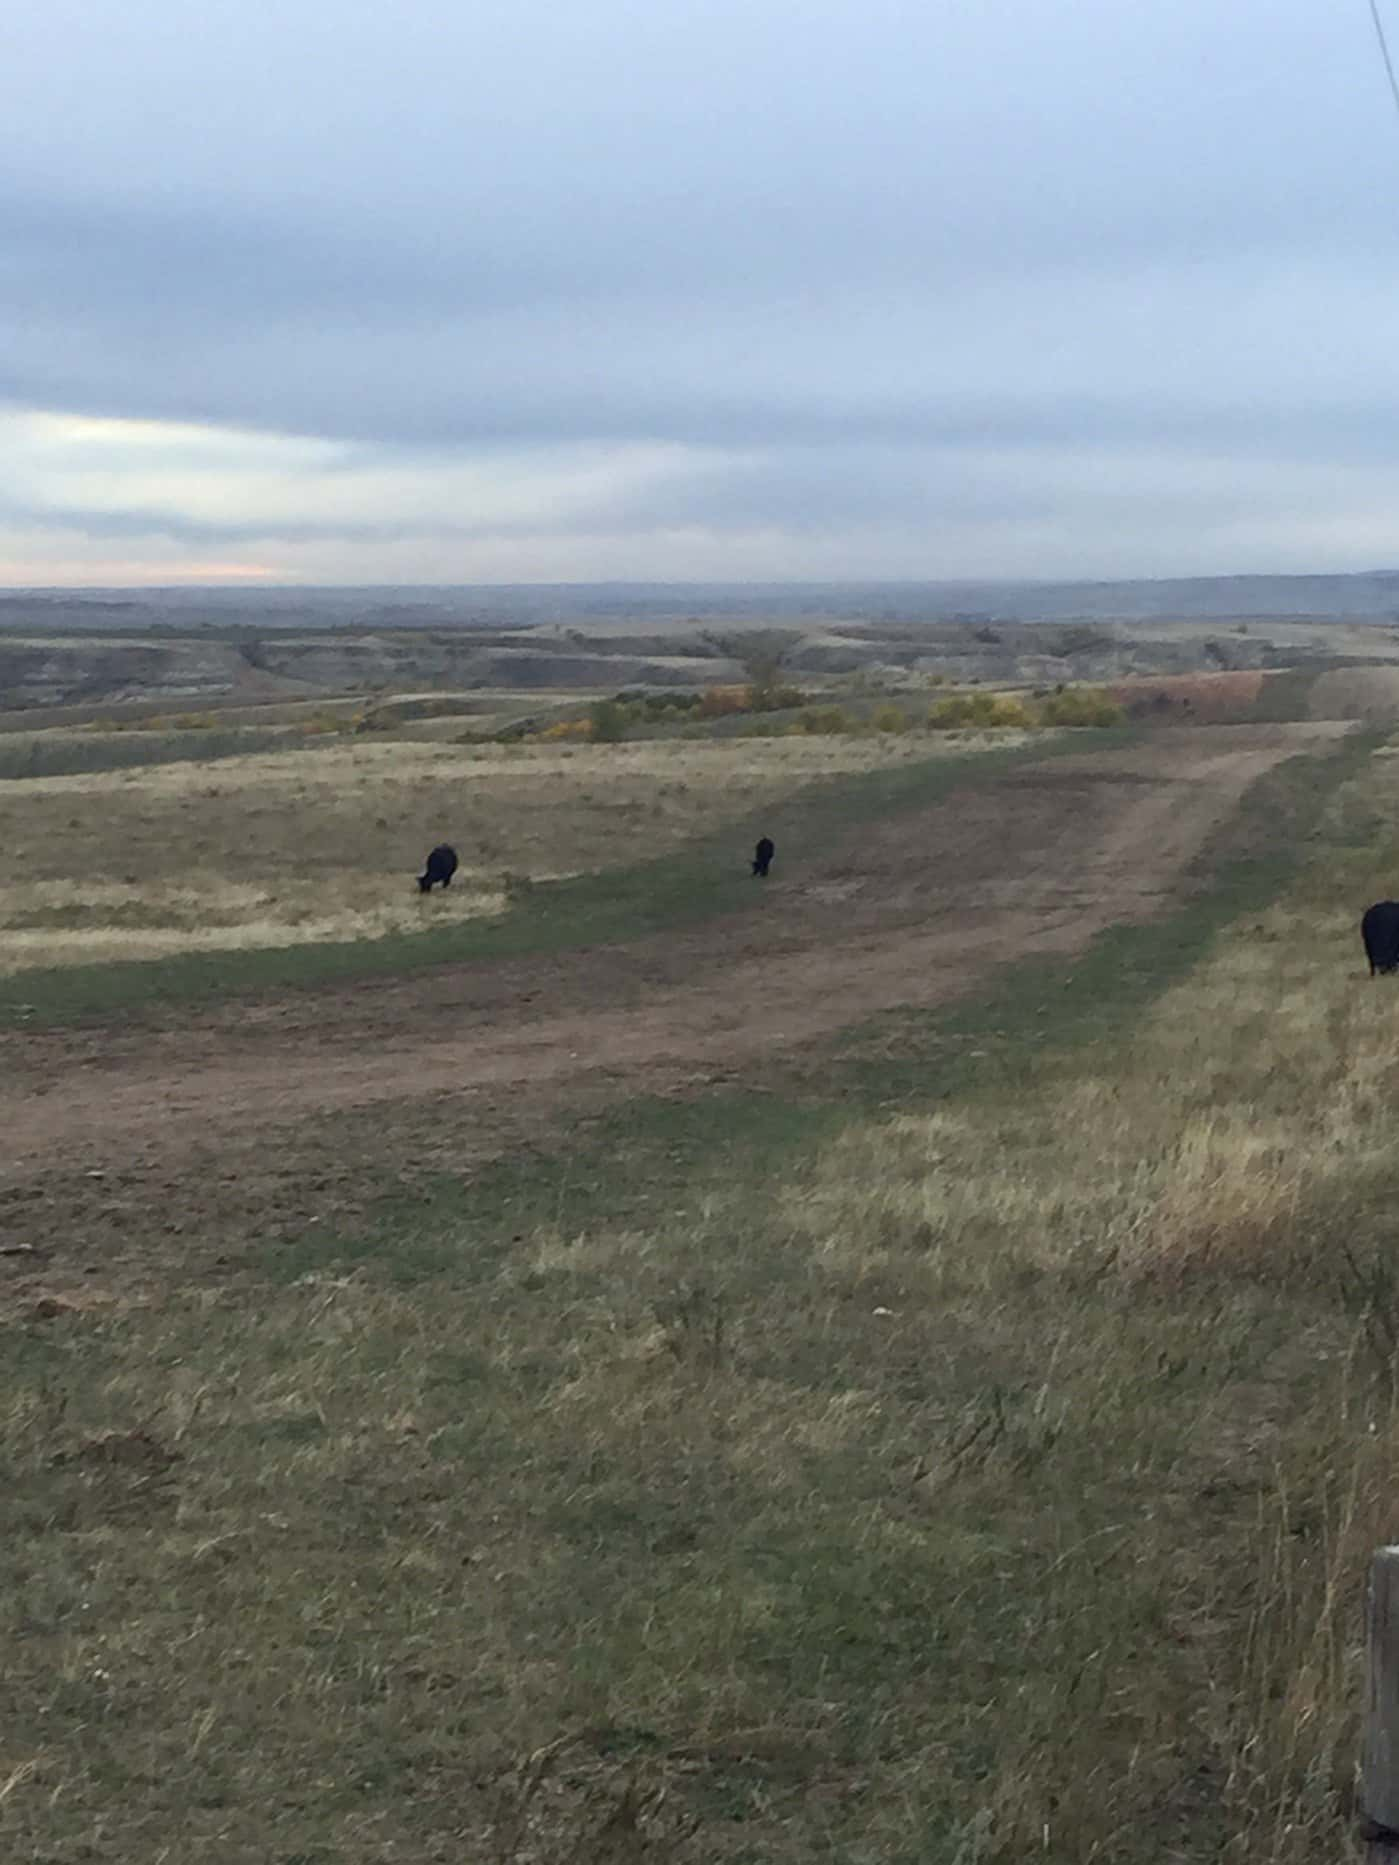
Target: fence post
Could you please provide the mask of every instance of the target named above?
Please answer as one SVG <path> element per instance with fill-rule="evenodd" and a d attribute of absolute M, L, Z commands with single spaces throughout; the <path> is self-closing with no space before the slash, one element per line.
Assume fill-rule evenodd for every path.
<path fill-rule="evenodd" d="M 1399 1546 L 1391 1545 L 1378 1549 L 1372 1557 L 1367 1598 L 1367 1693 L 1359 1804 L 1371 1845 L 1371 1860 L 1399 1859 Z"/>

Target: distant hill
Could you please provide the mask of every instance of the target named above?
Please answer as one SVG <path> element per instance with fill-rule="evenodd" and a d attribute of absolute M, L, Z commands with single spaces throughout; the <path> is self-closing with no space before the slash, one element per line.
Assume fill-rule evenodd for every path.
<path fill-rule="evenodd" d="M 1399 569 L 1349 575 L 1200 577 L 1183 579 L 1056 582 L 989 582 L 713 584 L 614 583 L 561 585 L 323 588 L 33 589 L 0 593 L 0 632 L 65 634 L 261 630 L 382 632 L 391 629 L 510 629 L 548 627 L 692 627 L 706 623 L 809 626 L 818 622 L 1097 621 L 1128 623 L 1169 620 L 1399 621 Z"/>
<path fill-rule="evenodd" d="M 701 686 L 740 678 L 755 645 L 746 632 L 761 629 L 793 678 L 817 686 L 853 676 L 1031 685 L 1133 678 L 1399 662 L 1399 571 L 1361 577 L 1225 578 L 1121 583 L 712 586 L 613 585 L 484 589 L 41 591 L 0 594 L 0 714 L 103 705 L 240 704 L 390 691 L 605 691 L 631 687 Z"/>

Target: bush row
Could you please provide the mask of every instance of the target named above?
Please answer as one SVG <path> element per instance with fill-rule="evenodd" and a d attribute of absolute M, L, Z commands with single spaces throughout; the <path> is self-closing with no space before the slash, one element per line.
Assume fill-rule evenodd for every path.
<path fill-rule="evenodd" d="M 848 735 L 970 729 L 1032 729 L 1038 727 L 1110 727 L 1124 722 L 1124 710 L 1103 688 L 1068 688 L 1033 699 L 983 692 L 955 691 L 938 698 L 925 713 L 890 701 L 867 712 L 850 710 L 836 703 L 810 704 L 795 690 L 774 689 L 782 704 L 753 707 L 750 688 L 716 687 L 699 694 L 644 696 L 625 694 L 596 703 L 586 715 L 559 721 L 531 735 L 539 742 L 621 742 L 630 729 L 686 716 L 705 721 L 751 713 L 745 735 L 764 736 Z M 779 719 L 765 715 L 779 711 L 797 716 Z"/>

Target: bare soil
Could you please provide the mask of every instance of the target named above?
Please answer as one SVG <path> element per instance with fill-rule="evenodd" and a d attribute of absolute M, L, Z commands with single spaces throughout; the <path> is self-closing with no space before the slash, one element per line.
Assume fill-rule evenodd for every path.
<path fill-rule="evenodd" d="M 965 993 L 1003 964 L 1071 953 L 1109 925 L 1153 916 L 1188 889 L 1191 861 L 1251 783 L 1284 758 L 1323 747 L 1347 727 L 1319 721 L 1308 725 L 1181 728 L 1123 750 L 1061 757 L 986 777 L 932 810 L 868 827 L 855 842 L 821 851 L 783 847 L 771 880 L 754 884 L 753 908 L 695 932 L 230 1004 L 151 1022 L 0 1036 L 0 1268 L 56 1286 L 50 1254 L 68 1234 L 122 1249 L 122 1237 L 159 1228 L 208 1237 L 262 1213 L 336 1215 L 338 1191 L 353 1205 L 371 1168 L 393 1151 L 466 1163 L 619 1096 L 677 1091 L 903 1006 L 935 1006 Z M 88 1273 L 111 1270 L 107 1245 Z M 73 1287 L 76 1263 L 57 1282 Z"/>
<path fill-rule="evenodd" d="M 1130 677 L 1109 684 L 1109 693 L 1125 707 L 1130 717 L 1161 725 L 1181 721 L 1190 724 L 1241 722 L 1246 720 L 1267 679 L 1275 676 L 1256 670 L 1157 676 L 1146 675 Z"/>

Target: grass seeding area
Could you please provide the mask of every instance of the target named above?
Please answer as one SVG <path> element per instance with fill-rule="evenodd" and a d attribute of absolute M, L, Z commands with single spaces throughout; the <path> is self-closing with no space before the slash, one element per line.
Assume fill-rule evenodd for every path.
<path fill-rule="evenodd" d="M 1357 907 L 1396 891 L 1399 756 L 1358 734 L 1262 777 L 1199 858 L 1188 897 L 1068 958 L 1012 968 L 962 1004 L 889 1017 L 691 1094 L 634 1098 L 470 1171 L 392 1182 L 392 1114 L 382 1119 L 383 1193 L 357 1217 L 244 1236 L 197 1276 L 177 1234 L 153 1245 L 159 1268 L 127 1302 L 17 1307 L 0 1326 L 7 1377 L 0 1435 L 7 1713 L 0 1722 L 0 1847 L 9 1859 L 581 1865 L 637 1860 L 1005 1865 L 1020 1860 L 1309 1862 L 1347 1857 L 1358 1733 L 1362 1572 L 1373 1545 L 1399 1534 L 1399 1277 L 1394 1244 L 1399 997 L 1360 963 Z M 541 876 L 608 858 L 629 810 L 666 833 L 658 757 L 694 797 L 693 746 L 574 752 L 567 783 L 511 759 Z M 730 824 L 758 803 L 819 810 L 848 833 L 920 783 L 901 740 L 872 775 L 794 770 L 788 740 L 725 746 L 750 775 L 712 806 Z M 295 830 L 248 779 L 224 830 L 247 855 L 248 886 Z M 624 867 L 580 896 L 582 936 L 620 937 L 644 909 Z M 66 978 L 82 1015 L 129 1001 L 59 968 L 24 979 L 58 1022 Z M 143 774 L 112 807 L 154 812 L 179 766 Z M 400 828 L 424 806 L 377 774 L 373 806 Z M 567 939 L 524 898 L 520 940 Z M 339 753 L 296 762 L 295 782 L 314 785 Z M 23 1247 L 23 1204 L 5 1207 L 3 1242 Z M 72 808 L 53 779 L 35 797 L 43 810 Z"/>

